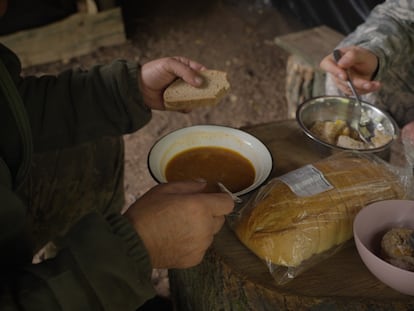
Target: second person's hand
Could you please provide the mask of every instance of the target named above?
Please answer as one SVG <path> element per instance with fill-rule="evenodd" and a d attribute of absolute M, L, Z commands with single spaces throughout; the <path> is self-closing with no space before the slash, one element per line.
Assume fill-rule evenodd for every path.
<path fill-rule="evenodd" d="M 378 65 L 378 60 L 377 56 L 367 49 L 355 46 L 341 48 L 342 56 L 337 64 L 332 53 L 323 58 L 320 64 L 321 69 L 332 75 L 333 80 L 338 88 L 344 93 L 348 95 L 352 94 L 346 81 L 349 74 L 356 89 L 359 94 L 364 94 L 376 91 L 381 87 L 380 82 L 371 80 L 377 69 Z"/>

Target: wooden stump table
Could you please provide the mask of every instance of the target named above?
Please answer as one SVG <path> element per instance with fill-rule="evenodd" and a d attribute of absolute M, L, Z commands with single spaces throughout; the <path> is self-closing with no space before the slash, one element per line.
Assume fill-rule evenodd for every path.
<path fill-rule="evenodd" d="M 191 269 L 171 270 L 169 274 L 172 300 L 177 311 L 224 311 L 231 310 L 236 311 L 251 310 L 258 311 L 291 310 L 295 311 L 306 310 L 414 310 L 414 297 L 401 294 L 381 283 L 369 272 L 359 257 L 353 241 L 334 256 L 313 267 L 285 285 L 277 286 L 265 263 L 244 247 L 226 224 L 217 235 L 213 244 L 201 264 Z M 267 145 L 273 155 L 274 167 L 271 177 L 277 176 L 320 159 L 318 152 L 310 147 L 308 140 L 300 130 L 295 120 L 286 120 L 252 127 L 245 130 L 257 137 Z"/>

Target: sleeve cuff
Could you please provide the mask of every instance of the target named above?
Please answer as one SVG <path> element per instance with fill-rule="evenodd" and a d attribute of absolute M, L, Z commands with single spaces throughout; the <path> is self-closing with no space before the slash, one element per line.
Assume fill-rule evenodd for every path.
<path fill-rule="evenodd" d="M 144 102 L 142 96 L 141 91 L 138 86 L 139 84 L 139 74 L 141 70 L 141 65 L 138 63 L 129 62 L 127 63 L 127 67 L 129 78 L 129 88 L 133 91 L 130 93 L 134 94 L 134 98 L 133 102 L 137 103 L 137 104 L 139 108 L 140 109 L 147 114 L 147 118 L 144 119 L 145 124 L 146 123 L 150 120 L 152 112 L 152 111 Z"/>
<path fill-rule="evenodd" d="M 127 254 L 130 257 L 135 261 L 141 265 L 139 266 L 147 267 L 145 275 L 149 278 L 151 277 L 152 269 L 149 256 L 142 241 L 141 240 L 135 230 L 127 219 L 120 215 L 110 215 L 107 220 L 113 232 L 125 242 Z"/>

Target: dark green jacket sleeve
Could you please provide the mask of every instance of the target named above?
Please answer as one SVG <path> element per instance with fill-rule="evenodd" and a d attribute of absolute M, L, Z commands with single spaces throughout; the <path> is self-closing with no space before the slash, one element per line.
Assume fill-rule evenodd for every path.
<path fill-rule="evenodd" d="M 103 136 L 116 136 L 133 132 L 145 125 L 151 119 L 151 110 L 143 104 L 138 87 L 137 78 L 138 64 L 122 60 L 116 60 L 107 65 L 96 65 L 88 70 L 76 69 L 67 70 L 56 76 L 46 75 L 39 77 L 30 76 L 22 78 L 20 63 L 16 56 L 5 47 L 0 45 L 0 56 L 8 69 L 19 90 L 27 110 L 32 131 L 34 150 L 41 151 L 75 144 Z"/>
<path fill-rule="evenodd" d="M 105 220 L 99 213 L 93 213 L 84 217 L 65 237 L 61 249 L 56 257 L 35 265 L 29 265 L 10 274 L 10 282 L 1 282 L 0 301 L 0 310 L 114 310 L 134 310 L 155 294 L 150 280 L 151 268 L 147 254 L 142 243 L 131 226 L 122 215 L 114 215 Z"/>
<path fill-rule="evenodd" d="M 39 264 L 31 264 L 27 246 L 19 243 L 25 240 L 26 207 L 13 192 L 11 182 L 14 172 L 8 164 L 19 158 L 17 146 L 16 153 L 7 154 L 8 146 L 19 140 L 10 138 L 16 135 L 11 124 L 2 123 L 3 130 L 0 158 L 6 160 L 1 162 L 0 171 L 0 245 L 2 249 L 0 284 L 0 310 L 134 310 L 144 301 L 154 295 L 151 279 L 151 267 L 147 253 L 137 234 L 124 217 L 118 214 L 105 217 L 98 213 L 92 213 L 85 216 L 62 238 L 62 247 L 55 258 L 47 260 Z M 39 151 L 62 147 L 83 142 L 106 135 L 120 135 L 132 132 L 144 125 L 151 117 L 150 111 L 142 102 L 137 85 L 137 65 L 120 60 L 104 66 L 96 66 L 87 71 L 79 70 L 69 70 L 58 76 L 28 77 L 21 77 L 20 64 L 16 56 L 0 44 L 0 56 L 18 87 L 28 114 L 33 137 L 34 150 Z"/>

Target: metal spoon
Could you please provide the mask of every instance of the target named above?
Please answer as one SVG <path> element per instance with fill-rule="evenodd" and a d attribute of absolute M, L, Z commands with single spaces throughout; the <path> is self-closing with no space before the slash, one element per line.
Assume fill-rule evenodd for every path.
<path fill-rule="evenodd" d="M 230 195 L 236 204 L 237 203 L 241 203 L 243 202 L 242 199 L 235 195 L 225 186 L 221 182 L 217 182 L 218 185 L 221 190 L 226 193 Z"/>
<path fill-rule="evenodd" d="M 371 141 L 372 133 L 367 129 L 367 125 L 369 122 L 369 118 L 365 114 L 362 108 L 361 100 L 359 95 L 356 90 L 353 84 L 348 70 L 346 70 L 347 74 L 347 83 L 351 90 L 355 98 L 354 108 L 353 113 L 353 119 L 350 124 L 352 128 L 356 130 L 361 140 L 365 143 L 371 146 L 373 145 Z M 343 55 L 339 49 L 334 49 L 333 54 L 334 58 L 337 64 Z"/>

